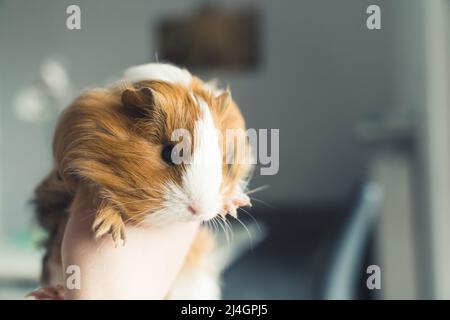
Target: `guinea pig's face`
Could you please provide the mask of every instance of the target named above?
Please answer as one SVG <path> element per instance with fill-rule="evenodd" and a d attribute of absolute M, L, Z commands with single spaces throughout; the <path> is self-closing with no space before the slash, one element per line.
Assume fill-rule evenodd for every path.
<path fill-rule="evenodd" d="M 209 220 L 218 214 L 223 205 L 223 199 L 221 188 L 223 180 L 222 173 L 222 153 L 217 124 L 213 110 L 217 102 L 210 96 L 202 92 L 194 92 L 181 86 L 160 82 L 138 84 L 134 90 L 125 90 L 122 94 L 122 103 L 124 107 L 132 116 L 138 114 L 132 121 L 136 131 L 135 139 L 145 141 L 147 151 L 153 155 L 141 163 L 147 170 L 137 173 L 130 171 L 130 175 L 139 175 L 137 190 L 146 190 L 147 194 L 143 196 L 152 206 L 144 219 L 153 224 L 170 220 Z"/>
<path fill-rule="evenodd" d="M 64 114 L 60 122 L 55 143 L 56 156 L 63 171 L 73 174 L 80 180 L 85 180 L 96 186 L 101 203 L 120 211 L 125 221 L 154 224 L 176 221 L 209 220 L 218 215 L 224 204 L 224 195 L 235 186 L 239 177 L 227 174 L 230 166 L 224 163 L 225 155 L 221 143 L 219 132 L 224 130 L 224 124 L 236 117 L 238 126 L 244 125 L 240 115 L 228 112 L 225 100 L 202 89 L 200 84 L 189 89 L 183 86 L 159 81 L 140 81 L 122 89 L 92 91 L 80 97 Z"/>

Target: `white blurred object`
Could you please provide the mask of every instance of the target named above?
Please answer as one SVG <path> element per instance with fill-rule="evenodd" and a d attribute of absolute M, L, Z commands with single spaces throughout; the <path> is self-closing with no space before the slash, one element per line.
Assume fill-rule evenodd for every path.
<path fill-rule="evenodd" d="M 59 59 L 52 58 L 45 61 L 41 64 L 39 72 L 39 80 L 35 83 L 25 87 L 19 90 L 13 99 L 13 109 L 18 119 L 26 123 L 42 123 L 56 117 L 61 110 L 66 106 L 72 97 L 73 89 L 67 69 Z"/>
<path fill-rule="evenodd" d="M 27 123 L 33 123 L 42 122 L 45 118 L 45 108 L 46 100 L 45 96 L 41 90 L 36 87 L 26 87 L 18 92 L 14 98 L 13 103 L 14 112 L 19 119 Z"/>
<path fill-rule="evenodd" d="M 48 88 L 52 95 L 60 100 L 67 96 L 70 90 L 70 80 L 66 69 L 60 61 L 53 59 L 49 59 L 42 64 L 40 70 L 40 74 L 44 83 Z"/>

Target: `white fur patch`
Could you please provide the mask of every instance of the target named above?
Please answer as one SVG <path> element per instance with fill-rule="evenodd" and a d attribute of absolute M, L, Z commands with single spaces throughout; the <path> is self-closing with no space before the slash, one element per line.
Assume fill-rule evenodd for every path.
<path fill-rule="evenodd" d="M 194 129 L 194 138 L 193 155 L 190 161 L 187 165 L 186 170 L 182 177 L 182 182 L 181 187 L 175 184 L 170 182 L 165 185 L 165 194 L 162 208 L 148 215 L 146 222 L 151 225 L 158 225 L 174 221 L 179 221 L 200 220 L 205 221 L 211 219 L 217 215 L 223 206 L 223 197 L 220 191 L 222 180 L 222 157 L 219 144 L 219 135 L 208 105 L 203 99 L 193 96 L 194 99 L 197 103 L 201 113 L 201 117 L 196 123 Z M 197 214 L 193 215 L 187 208 L 191 205 L 197 210 Z"/>
<path fill-rule="evenodd" d="M 182 69 L 171 64 L 155 63 L 147 64 L 136 66 L 130 68 L 125 71 L 122 79 L 126 81 L 134 82 L 148 80 L 154 80 L 167 82 L 169 83 L 182 85 L 188 88 L 192 80 L 192 76 L 186 69 Z"/>
<path fill-rule="evenodd" d="M 222 197 L 220 192 L 220 188 L 222 181 L 222 157 L 219 144 L 219 137 L 218 132 L 208 105 L 202 98 L 196 98 L 201 112 L 201 119 L 196 122 L 194 132 L 195 145 L 192 158 L 183 177 L 183 188 L 189 195 L 192 205 L 197 209 L 204 220 L 210 219 L 217 215 L 222 206 Z"/>

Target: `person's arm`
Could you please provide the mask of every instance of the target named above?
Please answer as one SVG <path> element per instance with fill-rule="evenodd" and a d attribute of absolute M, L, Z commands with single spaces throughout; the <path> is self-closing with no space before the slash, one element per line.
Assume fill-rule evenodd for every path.
<path fill-rule="evenodd" d="M 116 248 L 110 235 L 96 242 L 91 229 L 94 216 L 86 210 L 79 210 L 72 213 L 67 225 L 64 237 L 62 249 L 63 271 L 72 265 L 79 266 L 81 278 L 80 289 L 70 289 L 66 287 L 65 294 L 65 299 L 164 299 L 183 263 L 199 225 L 195 222 L 183 223 L 178 223 L 162 227 L 146 228 L 127 227 L 126 232 L 127 240 L 125 246 L 120 246 Z M 66 274 L 67 277 L 72 275 Z"/>

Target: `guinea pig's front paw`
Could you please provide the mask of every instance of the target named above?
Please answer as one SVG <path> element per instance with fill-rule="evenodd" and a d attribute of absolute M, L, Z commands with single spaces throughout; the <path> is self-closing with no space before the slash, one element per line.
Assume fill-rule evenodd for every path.
<path fill-rule="evenodd" d="M 124 246 L 126 240 L 125 233 L 125 225 L 121 216 L 118 212 L 112 209 L 103 209 L 97 213 L 92 227 L 96 240 L 97 240 L 110 233 L 114 241 L 116 248 L 121 242 Z"/>
<path fill-rule="evenodd" d="M 229 214 L 235 218 L 237 217 L 237 209 L 241 207 L 247 206 L 251 206 L 251 202 L 249 197 L 244 193 L 242 191 L 238 191 L 240 192 L 235 193 L 233 197 L 228 201 L 225 204 L 220 213 L 220 214 L 224 216 L 227 214 Z"/>

